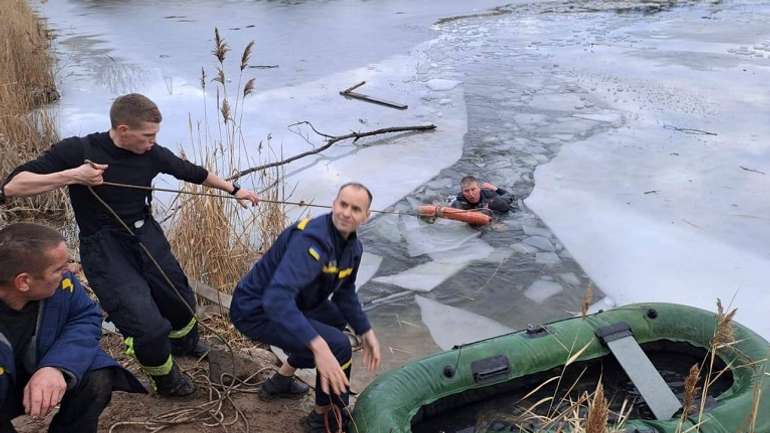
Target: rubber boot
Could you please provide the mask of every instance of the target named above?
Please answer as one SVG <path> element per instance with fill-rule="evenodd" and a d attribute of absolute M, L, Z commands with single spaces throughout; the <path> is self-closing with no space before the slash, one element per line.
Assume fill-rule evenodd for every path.
<path fill-rule="evenodd" d="M 181 373 L 176 363 L 174 363 L 170 372 L 165 375 L 151 376 L 152 381 L 154 382 L 157 393 L 163 396 L 174 397 L 181 397 L 190 395 L 194 393 L 196 388 L 190 379 Z"/>

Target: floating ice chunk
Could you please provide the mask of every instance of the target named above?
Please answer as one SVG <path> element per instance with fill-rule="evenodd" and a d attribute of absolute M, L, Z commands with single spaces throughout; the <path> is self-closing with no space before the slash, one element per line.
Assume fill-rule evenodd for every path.
<path fill-rule="evenodd" d="M 605 112 L 592 113 L 588 113 L 574 114 L 573 117 L 583 119 L 609 123 L 618 123 L 622 121 L 622 117 L 621 113 L 609 111 L 603 111 Z"/>
<path fill-rule="evenodd" d="M 578 277 L 573 273 L 571 272 L 567 272 L 569 273 L 563 273 L 559 274 L 560 279 L 567 284 L 570 285 L 577 287 L 580 286 L 580 281 Z"/>
<path fill-rule="evenodd" d="M 365 284 L 366 284 L 377 271 L 383 259 L 382 257 L 371 253 L 364 252 L 362 256 L 361 261 L 356 279 L 356 290 Z"/>
<path fill-rule="evenodd" d="M 537 248 L 534 247 L 530 245 L 523 243 L 517 243 L 512 246 L 512 247 L 515 252 L 522 254 L 532 254 L 538 252 Z"/>
<path fill-rule="evenodd" d="M 527 290 L 525 290 L 524 295 L 528 298 L 539 304 L 551 297 L 563 291 L 563 287 L 557 282 L 540 279 L 531 284 Z"/>
<path fill-rule="evenodd" d="M 526 113 L 522 113 L 514 115 L 514 120 L 517 125 L 524 127 L 532 126 L 537 125 L 545 121 L 547 118 L 544 114 Z"/>
<path fill-rule="evenodd" d="M 560 263 L 560 259 L 557 254 L 550 252 L 538 252 L 535 259 L 536 263 L 542 264 L 550 266 L 556 265 Z"/>
<path fill-rule="evenodd" d="M 459 247 L 455 249 L 443 251 L 439 253 L 428 253 L 436 262 L 453 263 L 460 263 L 465 264 L 474 260 L 485 260 L 495 250 L 486 242 L 477 238 L 473 238 L 465 242 Z"/>
<path fill-rule="evenodd" d="M 547 238 L 551 236 L 551 232 L 548 229 L 537 227 L 527 225 L 523 225 L 522 228 L 525 234 L 532 236 L 541 236 Z"/>
<path fill-rule="evenodd" d="M 532 236 L 525 239 L 524 243 L 535 247 L 543 251 L 556 251 L 553 245 L 547 238 L 540 236 Z"/>
<path fill-rule="evenodd" d="M 457 272 L 464 268 L 465 263 L 440 262 L 434 261 L 421 264 L 400 273 L 386 276 L 376 277 L 371 281 L 382 283 L 396 285 L 411 290 L 422 292 L 428 292 L 449 278 Z"/>
<path fill-rule="evenodd" d="M 536 109 L 551 110 L 557 110 L 572 111 L 575 105 L 581 104 L 580 98 L 576 94 L 540 94 L 534 95 L 530 104 L 531 107 Z"/>
<path fill-rule="evenodd" d="M 367 224 L 367 229 L 370 229 L 380 237 L 393 242 L 401 242 L 402 234 L 401 236 L 402 231 L 399 225 L 399 218 L 397 215 L 389 214 L 378 217 L 370 223 Z"/>
<path fill-rule="evenodd" d="M 421 311 L 422 321 L 427 327 L 433 339 L 442 350 L 447 350 L 456 345 L 469 343 L 512 332 L 513 329 L 486 317 L 438 302 L 421 296 L 414 296 Z"/>
<path fill-rule="evenodd" d="M 452 101 L 451 99 L 447 98 L 443 98 L 438 101 L 438 104 L 442 105 L 446 105 L 451 103 Z"/>
<path fill-rule="evenodd" d="M 413 217 L 402 218 L 402 235 L 407 242 L 407 247 L 409 255 L 413 257 L 428 253 L 436 253 L 456 249 L 472 239 L 479 236 L 480 232 L 471 228 L 466 224 L 443 219 L 439 219 L 433 224 L 427 224 Z"/>
<path fill-rule="evenodd" d="M 430 79 L 426 84 L 431 90 L 438 91 L 446 91 L 451 90 L 458 86 L 458 85 L 462 83 L 461 81 L 445 79 Z"/>
<path fill-rule="evenodd" d="M 488 262 L 497 263 L 501 263 L 508 259 L 512 255 L 513 251 L 512 249 L 504 248 L 497 248 L 484 259 L 483 260 Z"/>
<path fill-rule="evenodd" d="M 590 314 L 596 313 L 600 310 L 608 310 L 614 308 L 616 305 L 615 301 L 609 297 L 605 297 L 593 304 L 589 307 L 587 313 Z"/>

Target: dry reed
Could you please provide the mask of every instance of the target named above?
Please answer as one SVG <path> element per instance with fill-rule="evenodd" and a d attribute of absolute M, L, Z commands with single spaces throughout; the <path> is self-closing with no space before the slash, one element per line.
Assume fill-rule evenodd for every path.
<path fill-rule="evenodd" d="M 256 208 L 243 209 L 237 201 L 206 196 L 181 195 L 176 198 L 171 217 L 172 228 L 169 232 L 169 239 L 179 261 L 189 277 L 226 293 L 231 293 L 239 278 L 247 272 L 259 256 L 259 251 L 267 248 L 285 227 L 286 216 L 282 205 L 274 203 L 261 203 Z M 226 63 L 230 48 L 216 28 L 212 53 L 216 59 L 214 82 L 216 101 L 216 129 L 208 124 L 209 119 L 205 117 L 204 124 L 189 122 L 190 134 L 196 155 L 210 171 L 220 173 L 232 173 L 237 171 L 242 158 L 248 159 L 251 153 L 261 157 L 261 145 L 256 149 L 248 149 L 241 129 L 245 99 L 255 91 L 255 79 L 250 79 L 242 86 L 244 71 L 247 67 L 254 44 L 249 42 L 238 60 L 239 74 L 236 91 L 229 91 Z M 259 194 L 264 198 L 277 201 L 284 199 L 282 175 L 280 168 L 264 173 L 256 180 L 242 186 L 257 190 L 260 186 L 269 185 Z M 201 69 L 201 86 L 204 93 L 204 113 L 206 109 L 206 70 Z M 207 192 L 208 188 L 189 184 L 184 187 L 186 191 Z M 230 95 L 235 95 L 232 102 Z"/>
<path fill-rule="evenodd" d="M 581 301 L 581 316 L 584 320 L 587 316 L 588 311 L 593 301 L 593 287 L 592 283 L 589 283 L 586 289 L 586 291 Z"/>
<path fill-rule="evenodd" d="M 51 115 L 43 106 L 59 97 L 54 83 L 53 60 L 49 54 L 49 35 L 43 23 L 23 0 L 0 0 L 0 32 L 3 41 L 0 45 L 0 152 L 3 156 L 0 160 L 0 176 L 5 177 L 17 166 L 23 162 L 35 158 L 58 139 L 55 122 Z M 65 192 L 60 189 L 30 198 L 14 199 L 0 208 L 0 224 L 21 220 L 46 222 L 63 229 L 70 239 L 75 230 L 68 212 L 68 203 Z"/>
<path fill-rule="evenodd" d="M 609 406 L 607 401 L 604 396 L 604 389 L 601 380 L 600 380 L 597 385 L 593 398 L 588 405 L 588 413 L 586 417 L 585 430 L 586 433 L 605 433 L 607 430 L 607 424 L 609 412 Z"/>
<path fill-rule="evenodd" d="M 724 348 L 731 347 L 735 340 L 733 323 L 732 322 L 733 318 L 737 311 L 734 307 L 732 310 L 725 312 L 720 299 L 717 299 L 717 324 L 715 333 L 711 341 L 712 352 L 714 352 Z"/>
<path fill-rule="evenodd" d="M 697 364 L 692 366 L 687 377 L 686 378 L 684 384 L 684 395 L 682 405 L 682 413 L 680 419 L 680 430 L 682 424 L 688 417 L 695 404 L 695 398 L 699 390 L 698 384 L 700 377 L 700 368 Z"/>

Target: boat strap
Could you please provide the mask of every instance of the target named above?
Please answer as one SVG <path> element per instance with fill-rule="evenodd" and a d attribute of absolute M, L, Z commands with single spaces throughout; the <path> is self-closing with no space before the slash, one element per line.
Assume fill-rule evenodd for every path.
<path fill-rule="evenodd" d="M 636 341 L 629 325 L 624 322 L 619 322 L 608 326 L 597 329 L 595 333 L 608 347 L 638 390 L 656 418 L 660 420 L 669 420 L 681 408 L 681 404 L 664 380 L 658 371 Z"/>

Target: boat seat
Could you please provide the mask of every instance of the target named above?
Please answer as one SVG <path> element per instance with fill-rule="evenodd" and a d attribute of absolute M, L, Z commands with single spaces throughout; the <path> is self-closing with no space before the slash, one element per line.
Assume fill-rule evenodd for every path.
<path fill-rule="evenodd" d="M 681 407 L 681 403 L 671 390 L 655 367 L 636 341 L 629 325 L 624 322 L 618 322 L 611 325 L 597 329 L 595 333 L 608 347 L 638 390 L 657 420 L 669 420 Z"/>

